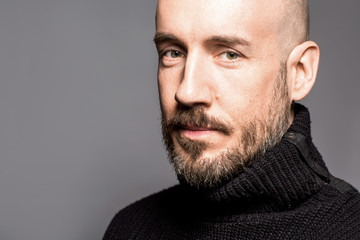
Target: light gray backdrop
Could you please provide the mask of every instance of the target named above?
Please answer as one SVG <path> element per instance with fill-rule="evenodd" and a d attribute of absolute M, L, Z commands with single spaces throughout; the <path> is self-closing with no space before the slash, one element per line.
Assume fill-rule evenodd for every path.
<path fill-rule="evenodd" d="M 100 240 L 112 216 L 121 208 L 137 199 L 176 183 L 176 179 L 168 164 L 161 140 L 156 80 L 156 68 L 157 56 L 152 42 L 156 0 L 0 0 L 0 240 Z M 311 2 L 312 19 L 311 38 L 319 43 L 321 50 L 321 62 L 317 83 L 311 94 L 304 102 L 309 106 L 312 115 L 314 139 L 332 172 L 360 188 L 359 160 L 360 138 L 359 78 L 360 34 L 360 1 L 351 0 L 341 1 L 336 0 L 318 1 Z"/>

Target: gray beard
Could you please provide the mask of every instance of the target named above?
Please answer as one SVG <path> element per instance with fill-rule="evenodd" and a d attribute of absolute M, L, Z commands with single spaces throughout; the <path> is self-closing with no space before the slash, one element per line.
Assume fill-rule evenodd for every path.
<path fill-rule="evenodd" d="M 233 129 L 225 123 L 211 117 L 207 116 L 203 109 L 179 109 L 173 118 L 168 122 L 165 121 L 163 113 L 162 116 L 162 130 L 164 143 L 168 153 L 169 159 L 180 181 L 184 181 L 190 185 L 197 188 L 212 188 L 217 187 L 231 180 L 249 165 L 263 156 L 265 152 L 279 142 L 289 127 L 290 117 L 291 101 L 289 98 L 288 89 L 286 83 L 286 65 L 281 63 L 281 68 L 278 75 L 276 85 L 273 91 L 273 100 L 266 117 L 263 115 L 256 118 L 249 124 L 240 126 L 242 135 L 238 139 L 238 146 L 231 148 L 225 150 L 212 157 L 200 157 L 203 151 L 208 145 L 204 142 L 191 140 L 181 136 L 177 139 L 182 148 L 187 154 L 185 154 L 175 148 L 173 140 L 170 134 L 176 128 L 177 124 L 184 124 L 188 122 L 198 125 L 211 125 L 220 130 L 225 134 L 230 135 Z"/>

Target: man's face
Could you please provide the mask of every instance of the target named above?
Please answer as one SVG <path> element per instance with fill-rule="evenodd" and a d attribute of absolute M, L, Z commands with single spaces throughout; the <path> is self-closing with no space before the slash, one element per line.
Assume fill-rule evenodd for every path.
<path fill-rule="evenodd" d="M 290 102 L 287 89 L 285 60 L 281 56 L 281 48 L 278 37 L 279 25 L 278 15 L 282 8 L 281 1 L 255 0 L 216 0 L 212 1 L 200 0 L 159 0 L 158 7 L 155 40 L 159 54 L 158 81 L 162 115 L 164 140 L 172 162 L 179 177 L 197 187 L 201 186 L 212 187 L 228 180 L 251 161 L 263 155 L 264 151 L 276 143 L 289 126 Z"/>

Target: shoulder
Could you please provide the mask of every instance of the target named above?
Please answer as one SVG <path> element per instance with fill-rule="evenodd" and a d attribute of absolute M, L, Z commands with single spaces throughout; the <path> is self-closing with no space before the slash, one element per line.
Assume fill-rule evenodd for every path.
<path fill-rule="evenodd" d="M 330 183 L 324 186 L 316 196 L 317 202 L 319 204 L 314 204 L 315 208 L 313 209 L 317 216 L 315 217 L 316 221 L 313 223 L 313 227 L 317 228 L 316 234 L 319 238 L 317 239 L 327 239 L 331 236 L 335 239 L 360 239 L 360 194 L 354 187 L 344 181 L 334 177 L 332 177 Z"/>
<path fill-rule="evenodd" d="M 331 176 L 330 179 L 330 183 L 325 185 L 324 190 L 325 196 L 333 197 L 334 202 L 338 204 L 338 208 L 342 210 L 353 211 L 357 212 L 358 219 L 360 222 L 360 194 L 358 190 L 348 183 L 341 179 Z"/>
<path fill-rule="evenodd" d="M 127 215 L 129 214 L 133 216 L 136 216 L 138 212 L 150 212 L 155 210 L 155 209 L 164 207 L 170 200 L 178 200 L 178 197 L 182 196 L 181 195 L 182 189 L 180 185 L 176 185 L 172 187 L 171 187 L 150 195 L 139 200 L 129 205 L 123 209 L 118 212 L 116 216 L 121 215 Z"/>
<path fill-rule="evenodd" d="M 180 191 L 181 193 L 181 187 L 178 185 L 172 187 L 153 194 L 144 198 L 133 203 L 121 210 L 115 215 L 107 229 L 103 240 L 112 239 L 119 239 L 113 236 L 117 235 L 120 236 L 124 239 L 124 236 L 128 236 L 125 239 L 131 238 L 132 234 L 138 232 L 142 227 L 146 223 L 153 222 L 157 218 L 159 218 L 167 212 L 169 212 L 170 206 L 176 205 L 174 201 L 179 201 Z"/>

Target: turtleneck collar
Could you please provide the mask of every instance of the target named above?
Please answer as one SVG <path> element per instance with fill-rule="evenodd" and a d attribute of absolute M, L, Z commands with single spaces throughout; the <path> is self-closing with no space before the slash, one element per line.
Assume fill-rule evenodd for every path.
<path fill-rule="evenodd" d="M 313 194 L 320 190 L 324 182 L 318 180 L 317 176 L 313 169 L 309 167 L 304 158 L 296 146 L 292 143 L 283 139 L 271 149 L 267 151 L 265 155 L 247 168 L 231 181 L 216 189 L 198 190 L 193 191 L 202 203 L 221 205 L 224 203 L 228 206 L 234 204 L 247 211 L 254 211 L 258 212 L 265 211 L 280 211 L 285 209 L 289 209 L 304 201 Z M 307 108 L 299 104 L 295 104 L 295 117 L 293 122 L 288 130 L 288 133 L 300 134 L 304 137 L 309 157 L 327 172 L 327 170 L 321 156 L 312 142 L 310 128 L 310 117 Z"/>

